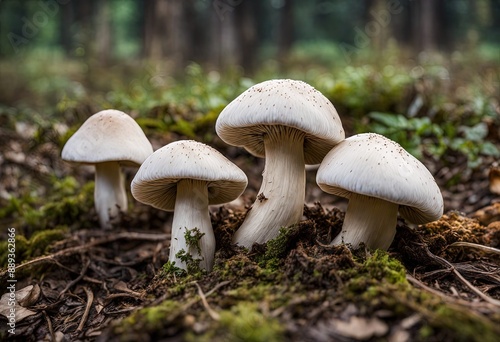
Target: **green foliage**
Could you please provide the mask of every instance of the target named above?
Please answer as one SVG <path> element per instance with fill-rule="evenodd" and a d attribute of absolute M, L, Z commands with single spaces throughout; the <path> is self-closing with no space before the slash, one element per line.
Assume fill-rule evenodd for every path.
<path fill-rule="evenodd" d="M 173 275 L 177 277 L 182 276 L 186 274 L 186 271 L 176 266 L 175 265 L 175 261 L 173 262 L 169 261 L 163 265 L 161 271 L 163 276 Z"/>
<path fill-rule="evenodd" d="M 472 126 L 459 125 L 457 122 L 444 122 L 439 124 L 432 122 L 430 118 L 426 117 L 418 117 L 408 118 L 401 114 L 397 115 L 388 113 L 372 112 L 367 116 L 373 121 L 366 127 L 371 131 L 384 135 L 400 144 L 410 153 L 421 160 L 425 152 L 437 158 L 441 157 L 449 150 L 461 153 L 467 157 L 469 167 L 474 168 L 481 164 L 482 156 L 489 156 L 500 157 L 500 149 L 491 142 L 485 139 L 488 133 L 488 128 L 486 122 L 480 122 Z"/>
<path fill-rule="evenodd" d="M 319 79 L 317 83 L 318 88 L 329 98 L 336 107 L 345 108 L 355 117 L 359 120 L 367 111 L 385 111 L 398 106 L 400 100 L 412 85 L 413 80 L 405 68 L 389 65 L 385 67 L 380 72 L 375 66 L 365 65 L 360 67 L 349 66 L 332 75 L 324 75 Z"/>

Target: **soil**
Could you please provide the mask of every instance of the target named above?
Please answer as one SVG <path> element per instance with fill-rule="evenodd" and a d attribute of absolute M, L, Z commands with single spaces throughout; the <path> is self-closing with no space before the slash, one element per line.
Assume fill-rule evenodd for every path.
<path fill-rule="evenodd" d="M 20 213 L 4 214 L 2 227 L 15 226 L 18 234 L 26 237 L 26 259 L 16 267 L 16 290 L 28 287 L 29 299 L 21 304 L 32 313 L 17 321 L 15 336 L 7 334 L 7 321 L 1 317 L 1 337 L 25 341 L 214 341 L 497 341 L 500 332 L 500 197 L 489 190 L 488 172 L 494 161 L 486 157 L 478 168 L 465 172 L 461 162 L 451 167 L 431 158 L 424 160 L 442 189 L 446 213 L 439 221 L 419 226 L 411 226 L 399 219 L 395 239 L 387 252 L 369 250 L 363 247 L 353 250 L 345 246 L 329 246 L 329 242 L 341 230 L 347 201 L 319 191 L 315 183 L 315 169 L 307 172 L 307 192 L 303 221 L 282 231 L 279 237 L 263 245 L 253 245 L 251 252 L 231 244 L 231 236 L 241 223 L 259 188 L 263 162 L 214 138 L 211 144 L 244 170 L 249 177 L 249 188 L 241 198 L 229 204 L 211 208 L 211 217 L 217 240 L 214 271 L 188 274 L 167 268 L 171 214 L 134 202 L 128 213 L 114 219 L 112 231 L 102 231 L 98 226 L 96 214 L 91 207 L 85 212 L 67 210 L 77 217 L 68 224 L 61 218 L 45 224 L 45 228 L 58 229 L 59 237 L 39 250 L 30 250 L 42 244 L 29 239 L 38 233 L 20 219 Z M 58 179 L 73 174 L 81 185 L 93 179 L 93 168 L 68 165 L 59 159 L 60 143 L 55 132 L 46 132 L 41 142 L 34 144 L 33 136 L 24 136 L 13 128 L 0 128 L 1 205 L 7 207 L 6 193 L 26 194 L 29 189 L 41 197 L 48 194 L 55 174 Z M 172 135 L 152 136 L 154 148 L 184 137 Z M 7 270 L 3 268 L 0 277 L 2 289 L 7 289 Z M 131 180 L 135 171 L 127 169 L 127 179 Z M 458 173 L 460 182 L 448 182 Z M 82 202 L 90 194 L 82 190 Z"/>

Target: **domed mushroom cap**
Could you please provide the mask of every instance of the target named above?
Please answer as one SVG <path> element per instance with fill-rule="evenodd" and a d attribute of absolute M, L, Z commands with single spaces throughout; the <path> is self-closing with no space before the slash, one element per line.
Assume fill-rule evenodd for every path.
<path fill-rule="evenodd" d="M 345 138 L 345 134 L 338 114 L 333 105 L 324 95 L 308 84 L 302 81 L 283 79 L 264 81 L 251 87 L 226 106 L 220 114 L 216 123 L 216 132 L 222 140 L 231 145 L 243 147 L 255 156 L 265 157 L 263 135 L 269 130 L 269 126 L 284 126 L 294 128 L 305 133 L 304 149 L 305 163 L 310 164 L 320 163 L 323 158 L 333 146 Z"/>
<path fill-rule="evenodd" d="M 247 185 L 247 178 L 244 172 L 215 149 L 202 143 L 190 140 L 184 140 L 171 143 L 157 150 L 144 161 L 132 182 L 131 190 L 134 197 L 141 202 L 163 210 L 174 210 L 177 191 L 177 182 L 184 179 L 206 181 L 208 188 L 209 204 L 220 204 L 229 202 L 237 198 L 245 189 Z"/>
<path fill-rule="evenodd" d="M 443 199 L 440 190 L 431 174 L 424 165 L 394 141 L 375 133 L 365 133 L 349 137 L 334 147 L 325 157 L 317 172 L 317 182 L 320 188 L 326 192 L 348 198 L 353 193 L 374 197 L 398 204 L 400 214 L 411 222 L 421 224 L 439 219 L 443 213 Z"/>
<path fill-rule="evenodd" d="M 154 151 L 151 144 L 140 127 L 135 120 L 125 113 L 117 110 L 103 110 L 89 117 L 84 123 L 70 138 L 65 145 L 62 151 L 62 159 L 67 161 L 93 164 L 102 162 L 119 161 L 127 165 L 139 165 Z"/>

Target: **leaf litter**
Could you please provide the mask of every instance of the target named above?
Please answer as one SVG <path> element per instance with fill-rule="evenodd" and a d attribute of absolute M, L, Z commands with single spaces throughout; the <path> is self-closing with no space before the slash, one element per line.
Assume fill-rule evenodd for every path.
<path fill-rule="evenodd" d="M 387 340 L 391 341 L 448 340 L 495 341 L 500 335 L 500 257 L 500 210 L 498 196 L 491 192 L 481 198 L 482 207 L 472 207 L 463 194 L 443 188 L 447 208 L 469 208 L 468 215 L 458 211 L 448 211 L 441 220 L 415 228 L 399 220 L 395 239 L 388 252 L 370 251 L 363 248 L 352 250 L 345 246 L 329 246 L 329 242 L 341 230 L 346 202 L 318 192 L 314 186 L 308 186 L 308 198 L 302 222 L 281 232 L 279 237 L 263 245 L 254 245 L 250 252 L 231 244 L 231 238 L 257 195 L 260 160 L 250 161 L 230 147 L 227 152 L 251 176 L 249 192 L 236 203 L 211 209 L 211 217 L 217 241 L 215 264 L 213 272 L 190 274 L 169 272 L 163 268 L 168 260 L 170 214 L 135 203 L 130 212 L 114 219 L 112 232 L 97 229 L 97 218 L 91 208 L 61 231 L 63 237 L 30 254 L 16 268 L 19 290 L 35 294 L 26 302 L 17 303 L 31 314 L 18 316 L 15 339 L 26 341 L 51 340 L 146 341 L 167 340 L 326 341 Z M 10 201 L 9 194 L 24 188 L 32 188 L 42 196 L 47 194 L 44 189 L 51 186 L 50 173 L 64 175 L 75 171 L 80 183 L 92 181 L 92 169 L 75 170 L 59 161 L 58 146 L 54 141 L 27 148 L 27 141 L 13 131 L 2 129 L 4 141 L 0 169 L 5 176 L 1 182 L 2 206 Z M 27 248 L 36 231 L 31 231 L 18 214 L 11 214 L 2 219 L 5 225 L 21 224 L 18 230 L 26 235 Z M 2 288 L 6 288 L 6 270 L 2 270 L 0 277 Z M 475 183 L 484 187 L 487 173 L 478 174 L 486 174 Z M 1 332 L 5 331 L 7 321 L 0 318 Z M 309 184 L 314 177 L 314 170 L 307 173 Z M 156 146 L 166 143 L 159 137 Z M 58 224 L 67 224 L 62 217 Z"/>

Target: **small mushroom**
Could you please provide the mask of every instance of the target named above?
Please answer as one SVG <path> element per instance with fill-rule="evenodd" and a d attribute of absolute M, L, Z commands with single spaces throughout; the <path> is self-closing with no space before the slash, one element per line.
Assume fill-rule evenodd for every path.
<path fill-rule="evenodd" d="M 119 210 L 127 211 L 127 198 L 125 189 L 124 176 L 121 170 L 121 166 L 138 166 L 154 151 L 151 144 L 138 124 L 129 115 L 117 110 L 103 110 L 89 117 L 84 123 L 67 141 L 61 153 L 62 159 L 68 161 L 95 165 L 95 189 L 94 193 L 95 205 L 101 228 L 111 228 L 110 219 L 118 214 Z"/>
<path fill-rule="evenodd" d="M 201 259 L 199 266 L 203 269 L 212 270 L 215 248 L 215 240 L 208 209 L 208 205 L 227 203 L 237 198 L 243 192 L 247 185 L 247 178 L 244 172 L 213 148 L 202 143 L 190 140 L 183 140 L 171 143 L 159 149 L 149 156 L 141 166 L 132 182 L 131 189 L 133 195 L 138 201 L 166 211 L 174 211 L 172 226 L 169 261 L 174 262 L 177 267 L 187 269 L 186 263 L 178 257 L 178 252 L 183 250 L 195 259 Z M 203 234 L 198 242 L 198 246 L 192 246 L 185 239 L 186 230 L 191 230 L 196 228 Z"/>
<path fill-rule="evenodd" d="M 317 172 L 317 183 L 323 191 L 343 197 L 348 198 L 349 202 L 344 221 L 342 231 L 330 244 L 350 243 L 355 249 L 362 243 L 371 248 L 388 249 L 395 236 L 398 210 L 402 217 L 413 223 L 421 224 L 437 220 L 443 215 L 443 199 L 440 190 L 431 174 L 425 166 L 395 142 L 381 135 L 372 133 L 364 133 L 349 137 L 337 145 L 326 155 Z"/>
<path fill-rule="evenodd" d="M 313 87 L 302 81 L 284 79 L 266 81 L 253 86 L 241 94 L 224 108 L 216 122 L 216 132 L 223 141 L 231 145 L 243 147 L 253 155 L 266 158 L 259 198 L 254 202 L 243 223 L 234 235 L 233 242 L 250 249 L 254 242 L 263 243 L 277 236 L 280 228 L 299 222 L 302 216 L 305 196 L 305 164 L 318 164 L 333 146 L 345 138 L 345 134 L 339 117 L 331 102 Z"/>

